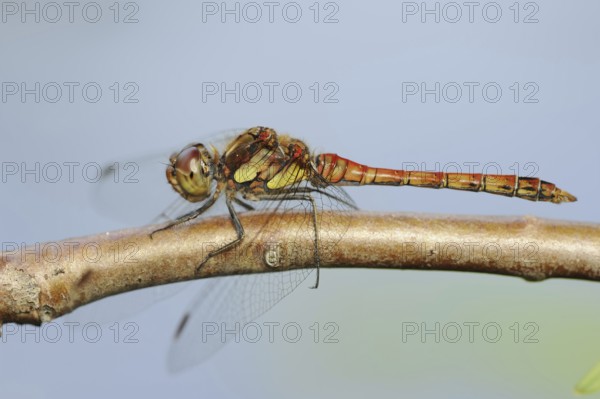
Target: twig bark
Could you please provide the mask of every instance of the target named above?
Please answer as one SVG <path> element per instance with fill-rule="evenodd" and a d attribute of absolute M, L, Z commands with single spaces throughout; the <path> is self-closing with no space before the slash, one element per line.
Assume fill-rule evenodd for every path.
<path fill-rule="evenodd" d="M 107 296 L 150 286 L 207 277 L 266 272 L 311 266 L 314 262 L 313 243 L 309 235 L 296 235 L 304 220 L 293 214 L 281 216 L 285 227 L 272 232 L 259 227 L 267 222 L 268 215 L 248 212 L 240 218 L 246 230 L 246 238 L 239 247 L 211 259 L 196 272 L 198 264 L 208 252 L 233 239 L 235 234 L 227 217 L 202 219 L 164 231 L 151 238 L 149 234 L 156 226 L 106 233 L 92 236 L 36 245 L 26 248 L 7 248 L 0 260 L 0 325 L 7 322 L 40 324 L 67 313 L 80 306 Z M 341 237 L 337 242 L 321 243 L 321 267 L 349 267 L 465 271 L 513 275 L 536 281 L 554 277 L 600 280 L 600 225 L 538 219 L 533 217 L 514 218 L 498 217 L 488 218 L 395 214 L 356 213 L 352 215 L 348 227 L 348 215 L 329 215 L 328 228 Z"/>

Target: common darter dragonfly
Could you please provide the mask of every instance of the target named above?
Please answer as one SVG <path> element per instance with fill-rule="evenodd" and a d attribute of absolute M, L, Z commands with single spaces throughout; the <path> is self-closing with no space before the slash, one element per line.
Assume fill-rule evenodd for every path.
<path fill-rule="evenodd" d="M 235 249 L 242 241 L 254 239 L 245 235 L 244 228 L 238 216 L 239 211 L 254 211 L 258 203 L 263 211 L 273 212 L 274 217 L 269 218 L 271 232 L 289 227 L 278 223 L 277 213 L 294 212 L 304 214 L 304 220 L 297 232 L 314 243 L 314 267 L 289 271 L 210 279 L 206 287 L 186 311 L 176 331 L 168 359 L 169 369 L 179 370 L 205 360 L 225 344 L 229 337 L 206 337 L 204 326 L 208 322 L 230 329 L 235 324 L 243 326 L 263 314 L 303 282 L 312 270 L 316 270 L 314 289 L 319 285 L 319 270 L 320 254 L 328 246 L 335 245 L 349 226 L 335 229 L 335 234 L 328 229 L 330 211 L 338 212 L 351 212 L 356 209 L 355 204 L 341 186 L 370 185 L 408 186 L 484 192 L 535 201 L 558 203 L 577 201 L 575 197 L 554 184 L 535 177 L 520 177 L 513 175 L 491 175 L 472 173 L 453 173 L 422 171 L 407 171 L 366 166 L 332 153 L 313 154 L 305 143 L 291 136 L 277 133 L 274 129 L 258 126 L 238 132 L 220 149 L 211 145 L 191 144 L 171 156 L 166 168 L 166 177 L 171 186 L 180 196 L 178 202 L 161 214 L 160 219 L 168 222 L 151 234 L 155 239 L 162 232 L 204 214 L 220 199 L 224 199 L 236 238 L 198 259 L 198 270 L 211 257 Z"/>

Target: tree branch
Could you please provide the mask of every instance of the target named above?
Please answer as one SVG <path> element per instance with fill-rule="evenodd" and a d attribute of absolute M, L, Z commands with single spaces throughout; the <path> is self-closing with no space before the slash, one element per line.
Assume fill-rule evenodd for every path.
<path fill-rule="evenodd" d="M 246 238 L 237 248 L 212 258 L 196 272 L 197 266 L 207 253 L 236 238 L 228 217 L 201 219 L 149 236 L 156 226 L 126 230 L 20 248 L 5 248 L 0 261 L 0 325 L 7 322 L 39 324 L 67 313 L 80 306 L 107 296 L 150 286 L 207 277 L 266 272 L 308 267 L 314 264 L 314 242 L 309 234 L 297 235 L 306 220 L 294 214 L 281 215 L 284 228 L 269 231 L 263 227 L 270 215 L 249 213 L 239 216 L 246 230 Z M 466 271 L 512 275 L 535 281 L 553 277 L 600 280 L 600 225 L 546 220 L 536 218 L 468 217 L 395 214 L 378 214 L 358 212 L 350 217 L 350 227 L 346 215 L 328 214 L 327 237 L 332 232 L 343 238 L 336 242 L 320 242 L 321 267 L 346 267 Z"/>

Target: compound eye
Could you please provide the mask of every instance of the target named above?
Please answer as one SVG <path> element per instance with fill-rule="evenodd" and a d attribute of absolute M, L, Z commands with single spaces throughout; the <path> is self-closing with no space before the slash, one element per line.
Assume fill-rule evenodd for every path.
<path fill-rule="evenodd" d="M 201 156 L 200 151 L 195 147 L 190 147 L 183 150 L 178 156 L 174 165 L 175 169 L 181 173 L 187 175 L 191 178 L 200 171 L 199 166 L 200 168 Z"/>
<path fill-rule="evenodd" d="M 167 179 L 174 189 L 189 201 L 194 202 L 200 201 L 208 197 L 211 191 L 212 173 L 210 156 L 205 150 L 204 146 L 197 144 L 185 148 L 179 153 L 171 157 L 171 165 L 167 167 L 166 174 Z"/>

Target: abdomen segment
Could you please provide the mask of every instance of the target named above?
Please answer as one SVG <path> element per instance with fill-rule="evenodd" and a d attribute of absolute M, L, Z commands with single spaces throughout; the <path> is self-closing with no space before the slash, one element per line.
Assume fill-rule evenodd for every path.
<path fill-rule="evenodd" d="M 498 175 L 463 173 L 454 173 L 419 171 L 409 171 L 369 167 L 339 156 L 335 154 L 320 154 L 315 159 L 318 173 L 329 183 L 335 185 L 385 185 L 400 186 L 405 185 L 418 187 L 441 188 L 478 192 L 480 191 L 512 197 L 516 197 L 534 201 L 543 201 L 556 203 L 577 201 L 576 197 L 550 183 L 534 177 L 519 177 L 512 175 Z"/>

